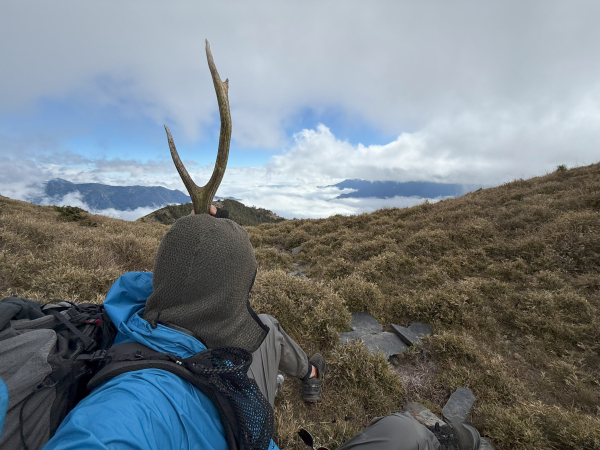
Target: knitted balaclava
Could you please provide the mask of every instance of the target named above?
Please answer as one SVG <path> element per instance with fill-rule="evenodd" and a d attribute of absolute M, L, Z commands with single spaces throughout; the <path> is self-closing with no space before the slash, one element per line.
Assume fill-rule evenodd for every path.
<path fill-rule="evenodd" d="M 230 220 L 212 217 L 208 213 L 180 218 L 163 237 L 155 262 L 153 281 L 153 292 L 147 301 L 143 318 L 152 324 L 160 322 L 185 328 L 190 331 L 209 348 L 239 347 L 251 352 L 257 349 L 268 331 L 250 307 L 248 297 L 254 281 L 257 267 L 253 249 L 245 229 Z"/>

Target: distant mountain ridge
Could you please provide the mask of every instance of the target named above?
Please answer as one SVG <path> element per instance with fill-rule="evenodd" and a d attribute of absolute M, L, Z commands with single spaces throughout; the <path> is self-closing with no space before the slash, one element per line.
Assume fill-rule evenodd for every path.
<path fill-rule="evenodd" d="M 190 214 L 193 208 L 190 197 L 179 190 L 172 190 L 159 186 L 113 186 L 96 183 L 75 183 L 59 178 L 47 182 L 44 187 L 43 194 L 29 201 L 35 204 L 48 204 L 48 200 L 57 204 L 64 203 L 65 196 L 75 193 L 80 195 L 79 200 L 84 203 L 86 208 L 93 212 L 111 209 L 119 211 L 132 211 L 138 208 L 159 208 L 151 213 L 136 220 L 147 223 L 161 223 L 167 225 L 173 224 L 178 218 Z M 267 209 L 246 206 L 235 199 L 231 198 L 223 199 L 216 196 L 213 204 L 230 212 L 230 219 L 241 225 L 248 226 L 253 226 L 265 223 L 275 223 L 286 220 Z"/>
<path fill-rule="evenodd" d="M 226 199 L 218 201 L 213 201 L 212 204 L 219 208 L 229 211 L 230 219 L 240 225 L 245 226 L 255 226 L 264 223 L 276 223 L 286 220 L 269 210 L 261 208 L 249 207 L 233 199 Z M 167 225 L 171 225 L 179 218 L 190 214 L 193 209 L 192 203 L 177 205 L 169 205 L 138 219 L 139 222 L 150 223 L 158 222 Z"/>
<path fill-rule="evenodd" d="M 378 181 L 373 182 L 359 179 L 348 179 L 331 186 L 341 189 L 355 189 L 355 192 L 341 194 L 336 198 L 361 198 L 372 197 L 385 199 L 397 196 L 406 197 L 436 198 L 439 197 L 458 197 L 482 187 L 481 185 L 447 184 L 443 183 L 412 181 L 408 182 Z"/>
<path fill-rule="evenodd" d="M 76 184 L 60 178 L 56 178 L 46 183 L 44 190 L 46 196 L 52 199 L 62 199 L 67 194 L 78 192 L 81 196 L 81 200 L 92 209 L 101 210 L 112 208 L 122 211 L 135 209 L 141 207 L 158 207 L 168 204 L 190 202 L 190 197 L 179 190 L 172 190 L 159 186 L 113 186 L 96 183 L 90 183 Z M 33 199 L 33 203 L 41 203 L 43 198 Z"/>

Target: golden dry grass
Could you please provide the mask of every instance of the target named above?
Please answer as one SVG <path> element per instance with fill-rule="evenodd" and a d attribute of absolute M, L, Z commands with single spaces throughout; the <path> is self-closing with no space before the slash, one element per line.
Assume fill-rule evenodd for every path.
<path fill-rule="evenodd" d="M 315 220 L 296 220 L 248 228 L 259 263 L 259 273 L 251 300 L 256 310 L 275 315 L 289 334 L 309 352 L 322 351 L 330 366 L 323 402 L 315 406 L 301 403 L 298 380 L 287 380 L 276 402 L 277 441 L 285 450 L 306 448 L 294 433 L 302 426 L 314 434 L 318 444 L 334 448 L 364 427 L 374 417 L 399 410 L 405 401 L 421 401 L 437 413 L 456 386 L 470 386 L 477 398 L 472 423 L 494 439 L 498 449 L 600 449 L 600 172 L 599 163 L 471 193 L 460 198 L 403 209 L 383 209 L 371 214 Z M 54 209 L 1 198 L 1 295 L 15 294 L 39 300 L 62 298 L 74 301 L 101 301 L 113 281 L 126 270 L 151 270 L 160 239 L 168 227 L 158 224 L 131 223 L 92 215 L 96 228 L 58 221 Z M 386 325 L 423 321 L 432 325 L 435 333 L 422 349 L 413 349 L 402 358 L 399 368 L 392 367 L 380 356 L 368 355 L 362 346 L 339 346 L 336 334 L 348 329 L 350 311 L 366 309 Z M 308 266 L 308 281 L 287 275 L 294 263 Z M 292 255 L 288 250 L 302 244 L 300 254 Z"/>

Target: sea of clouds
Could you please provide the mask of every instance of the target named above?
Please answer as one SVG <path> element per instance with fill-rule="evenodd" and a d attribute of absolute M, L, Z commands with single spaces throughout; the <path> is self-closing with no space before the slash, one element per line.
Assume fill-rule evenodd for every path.
<path fill-rule="evenodd" d="M 272 157 L 266 165 L 258 167 L 228 167 L 216 196 L 238 199 L 246 205 L 268 209 L 285 218 L 322 218 L 337 214 L 358 214 L 384 208 L 413 206 L 427 200 L 434 203 L 442 198 L 394 197 L 385 199 L 369 198 L 337 198 L 340 194 L 352 191 L 331 186 L 348 178 L 358 178 L 370 180 L 460 182 L 460 158 L 446 158 L 436 159 L 435 155 L 426 157 L 427 147 L 423 133 L 405 133 L 387 145 L 354 145 L 336 138 L 324 124 L 313 130 L 306 129 L 294 135 L 294 143 L 286 153 Z M 84 203 L 77 192 L 58 199 L 44 197 L 43 182 L 55 178 L 62 178 L 77 183 L 97 183 L 125 186 L 129 185 L 160 186 L 187 192 L 170 160 L 141 162 L 133 160 L 84 159 L 74 154 L 71 162 L 67 151 L 55 157 L 38 158 L 34 155 L 24 158 L 21 152 L 18 158 L 5 153 L 0 171 L 0 194 L 12 198 L 46 204 L 78 206 L 91 212 L 132 221 L 164 205 L 127 211 L 109 210 L 95 210 Z M 199 185 L 204 184 L 211 176 L 214 165 L 201 166 L 186 160 L 189 172 Z M 463 165 L 463 170 L 481 173 L 481 167 L 474 160 Z M 468 176 L 468 180 L 471 184 L 478 177 Z"/>
<path fill-rule="evenodd" d="M 436 202 L 442 198 L 395 197 L 386 199 L 366 198 L 336 198 L 347 191 L 330 186 L 346 179 L 358 178 L 373 181 L 426 181 L 493 186 L 518 178 L 526 178 L 551 172 L 557 164 L 564 162 L 562 149 L 569 134 L 558 136 L 551 121 L 538 128 L 547 133 L 542 143 L 538 137 L 534 145 L 546 147 L 534 152 L 518 152 L 519 146 L 528 141 L 530 126 L 493 127 L 478 118 L 458 118 L 454 123 L 436 123 L 414 133 L 404 133 L 386 145 L 355 145 L 337 138 L 324 124 L 295 134 L 293 145 L 285 153 L 272 156 L 266 165 L 258 167 L 228 167 L 216 196 L 239 199 L 244 204 L 268 209 L 285 218 L 320 218 L 338 214 L 358 214 L 388 207 L 410 207 L 425 201 Z M 75 193 L 60 199 L 43 198 L 43 182 L 58 177 L 77 183 L 97 183 L 125 186 L 131 185 L 158 186 L 186 191 L 171 161 L 153 161 L 86 159 L 64 152 L 54 157 L 18 154 L 19 158 L 5 152 L 0 170 L 0 193 L 11 198 L 29 201 L 42 197 L 42 203 L 78 206 L 91 212 L 129 220 L 134 220 L 164 205 L 158 205 L 154 208 L 138 208 L 132 211 L 93 210 Z M 186 160 L 189 172 L 200 186 L 211 177 L 214 165 L 201 166 Z M 458 139 L 468 132 L 469 138 L 461 138 L 461 152 L 446 152 L 444 143 Z M 588 123 L 571 124 L 571 134 L 590 132 Z M 514 158 L 507 154 L 507 148 L 514 152 Z"/>
<path fill-rule="evenodd" d="M 93 214 L 103 215 L 108 217 L 130 221 L 133 221 L 150 213 L 157 209 L 157 207 L 141 207 L 131 210 L 117 210 L 113 208 L 103 209 L 96 209 L 91 207 L 83 201 L 79 192 L 73 192 L 66 195 L 62 198 L 52 198 L 46 197 L 41 199 L 38 203 L 42 205 L 69 206 L 73 206 L 81 208 Z M 165 206 L 160 204 L 159 208 Z"/>

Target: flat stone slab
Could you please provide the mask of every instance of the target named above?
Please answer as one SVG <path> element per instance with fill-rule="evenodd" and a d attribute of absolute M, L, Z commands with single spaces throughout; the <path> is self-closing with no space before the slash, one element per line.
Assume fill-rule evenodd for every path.
<path fill-rule="evenodd" d="M 432 335 L 433 333 L 432 327 L 429 325 L 424 323 L 420 323 L 416 322 L 417 323 L 412 323 L 408 328 L 409 330 L 415 334 L 418 338 L 422 338 L 427 335 Z"/>
<path fill-rule="evenodd" d="M 349 327 L 354 331 L 362 331 L 368 333 L 379 333 L 383 331 L 383 326 L 374 318 L 368 313 L 364 312 L 352 312 L 352 321 Z"/>
<path fill-rule="evenodd" d="M 421 339 L 413 331 L 408 328 L 393 324 L 391 324 L 391 328 L 393 333 L 399 337 L 404 343 L 410 346 L 413 345 L 421 345 L 422 343 Z"/>
<path fill-rule="evenodd" d="M 491 439 L 492 438 L 486 437 L 481 437 L 481 441 L 480 450 L 495 450 L 495 448 Z"/>
<path fill-rule="evenodd" d="M 418 422 L 424 425 L 430 426 L 434 426 L 438 421 L 442 426 L 445 422 L 439 418 L 423 405 L 419 403 L 415 402 L 409 402 L 404 405 L 404 410 L 409 412 Z"/>
<path fill-rule="evenodd" d="M 376 334 L 363 334 L 359 339 L 362 341 L 369 352 L 375 354 L 383 352 L 388 359 L 393 356 L 402 354 L 408 346 L 401 341 L 395 334 L 388 332 L 384 332 Z"/>
<path fill-rule="evenodd" d="M 364 343 L 366 350 L 373 354 L 377 354 L 382 351 L 388 360 L 395 355 L 400 355 L 409 347 L 401 341 L 397 336 L 388 332 L 376 333 L 375 334 L 359 330 L 357 331 L 353 331 L 340 333 L 340 343 L 345 344 L 358 340 Z"/>
<path fill-rule="evenodd" d="M 293 248 L 291 251 L 292 254 L 295 255 L 299 253 L 301 249 L 301 246 L 300 246 Z"/>
<path fill-rule="evenodd" d="M 443 409 L 442 412 L 444 420 L 451 423 L 463 423 L 468 422 L 470 411 L 476 399 L 471 390 L 465 387 L 458 387 L 450 397 Z"/>
<path fill-rule="evenodd" d="M 359 340 L 361 339 L 359 338 L 365 334 L 366 333 L 359 331 L 349 331 L 351 332 L 346 332 L 340 333 L 340 342 L 343 344 L 347 344 L 352 341 Z"/>

